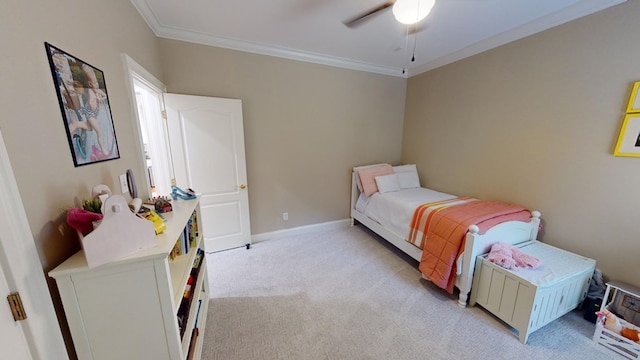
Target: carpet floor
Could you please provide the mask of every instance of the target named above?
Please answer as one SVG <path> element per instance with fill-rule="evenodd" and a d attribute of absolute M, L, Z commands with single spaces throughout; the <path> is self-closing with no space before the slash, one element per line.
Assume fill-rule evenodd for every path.
<path fill-rule="evenodd" d="M 456 298 L 421 278 L 416 262 L 362 226 L 356 226 L 325 231 L 311 230 L 303 234 L 283 236 L 255 243 L 249 250 L 242 248 L 207 254 L 211 298 L 208 313 L 202 359 L 246 360 L 301 359 L 516 359 L 623 359 L 592 341 L 595 325 L 583 319 L 580 311 L 574 311 L 532 333 L 526 345 L 521 344 L 511 328 L 478 306 L 463 309 L 457 306 Z"/>

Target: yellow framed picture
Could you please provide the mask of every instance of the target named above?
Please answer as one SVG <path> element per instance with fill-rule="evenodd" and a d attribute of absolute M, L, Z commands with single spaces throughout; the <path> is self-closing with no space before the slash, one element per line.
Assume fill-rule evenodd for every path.
<path fill-rule="evenodd" d="M 640 157 L 640 113 L 630 113 L 625 115 L 618 139 L 616 145 L 614 152 L 614 156 L 623 156 Z"/>
<path fill-rule="evenodd" d="M 634 83 L 626 111 L 628 113 L 635 113 L 640 112 L 640 96 L 639 96 L 640 81 Z"/>

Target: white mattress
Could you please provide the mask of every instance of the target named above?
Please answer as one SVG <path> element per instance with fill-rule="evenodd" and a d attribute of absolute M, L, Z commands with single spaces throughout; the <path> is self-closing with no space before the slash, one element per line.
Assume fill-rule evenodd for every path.
<path fill-rule="evenodd" d="M 522 278 L 540 287 L 550 286 L 558 282 L 582 272 L 590 270 L 595 267 L 595 260 L 583 257 L 554 247 L 537 241 L 533 241 L 523 245 L 520 250 L 541 260 L 542 266 L 536 269 L 517 269 L 512 271 Z"/>
<path fill-rule="evenodd" d="M 421 204 L 455 198 L 456 196 L 424 188 L 414 188 L 410 189 L 403 189 L 396 192 L 376 193 L 367 198 L 362 192 L 355 208 L 397 235 L 405 239 L 408 237 L 410 224 L 415 210 Z"/>

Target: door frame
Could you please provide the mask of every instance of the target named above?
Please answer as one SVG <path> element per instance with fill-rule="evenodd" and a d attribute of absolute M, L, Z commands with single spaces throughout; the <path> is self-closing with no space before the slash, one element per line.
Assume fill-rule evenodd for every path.
<path fill-rule="evenodd" d="M 232 113 L 239 116 L 240 126 L 240 132 L 242 136 L 242 142 L 234 141 L 241 147 L 243 164 L 242 177 L 236 187 L 241 193 L 239 203 L 245 205 L 240 207 L 243 220 L 240 236 L 242 237 L 242 244 L 235 246 L 225 245 L 219 248 L 210 245 L 208 251 L 218 251 L 236 247 L 244 246 L 249 249 L 251 242 L 251 226 L 248 195 L 246 188 L 247 184 L 246 161 L 244 142 L 244 133 L 242 121 L 242 103 L 240 99 L 231 99 L 181 94 L 168 94 L 165 85 L 124 52 L 121 58 L 126 71 L 126 80 L 130 87 L 129 99 L 134 110 L 134 130 L 138 138 L 138 161 L 141 169 L 146 169 L 146 160 L 144 152 L 143 130 L 140 121 L 140 115 L 138 110 L 135 86 L 137 81 L 143 82 L 148 86 L 161 92 L 163 97 L 161 105 L 165 120 L 167 138 L 166 143 L 169 149 L 169 168 L 173 186 L 176 182 L 184 184 L 190 183 L 186 178 L 182 180 L 178 174 L 182 174 L 181 167 L 182 162 L 175 159 L 176 152 L 182 153 L 185 149 L 186 140 L 172 142 L 172 134 L 179 134 L 179 138 L 185 135 L 179 121 L 175 122 L 170 120 L 173 112 L 166 106 L 167 96 L 172 95 L 194 98 L 200 97 L 219 101 L 232 102 L 238 104 L 238 111 Z M 150 190 L 149 176 L 144 176 L 147 180 L 147 192 L 151 194 Z M 185 166 L 189 161 L 184 161 Z M 201 207 L 205 204 L 201 201 Z"/>
<path fill-rule="evenodd" d="M 19 292 L 28 319 L 18 322 L 24 335 L 33 359 L 68 359 L 68 354 L 64 342 L 47 282 L 28 221 L 27 217 L 3 138 L 0 131 L 0 194 L 0 251 L 0 262 L 10 292 Z M 2 294 L 3 298 L 9 294 Z M 6 302 L 2 306 L 9 306 Z"/>
<path fill-rule="evenodd" d="M 138 140 L 135 145 L 139 155 L 137 156 L 138 166 L 142 174 L 146 174 L 147 169 L 145 159 L 144 143 L 139 121 L 140 115 L 138 111 L 134 82 L 134 76 L 141 81 L 146 82 L 148 86 L 159 90 L 163 93 L 166 93 L 166 86 L 158 79 L 124 52 L 121 56 L 125 71 L 126 83 L 130 90 L 129 96 L 134 118 L 132 119 L 134 132 Z M 148 176 L 142 176 L 145 180 L 143 183 L 145 186 L 144 192 L 145 196 L 151 196 L 151 186 Z M 138 197 L 141 197 L 140 189 L 138 189 Z M 172 163 L 168 166 L 172 169 Z M 163 105 L 161 110 L 165 110 Z"/>

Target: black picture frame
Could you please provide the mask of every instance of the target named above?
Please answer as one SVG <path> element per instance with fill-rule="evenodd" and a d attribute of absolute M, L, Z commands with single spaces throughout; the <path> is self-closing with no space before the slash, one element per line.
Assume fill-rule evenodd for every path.
<path fill-rule="evenodd" d="M 77 167 L 120 158 L 115 129 L 111 113 L 104 74 L 102 71 L 72 55 L 46 42 L 44 43 L 60 107 L 70 149 L 75 167 Z"/>

